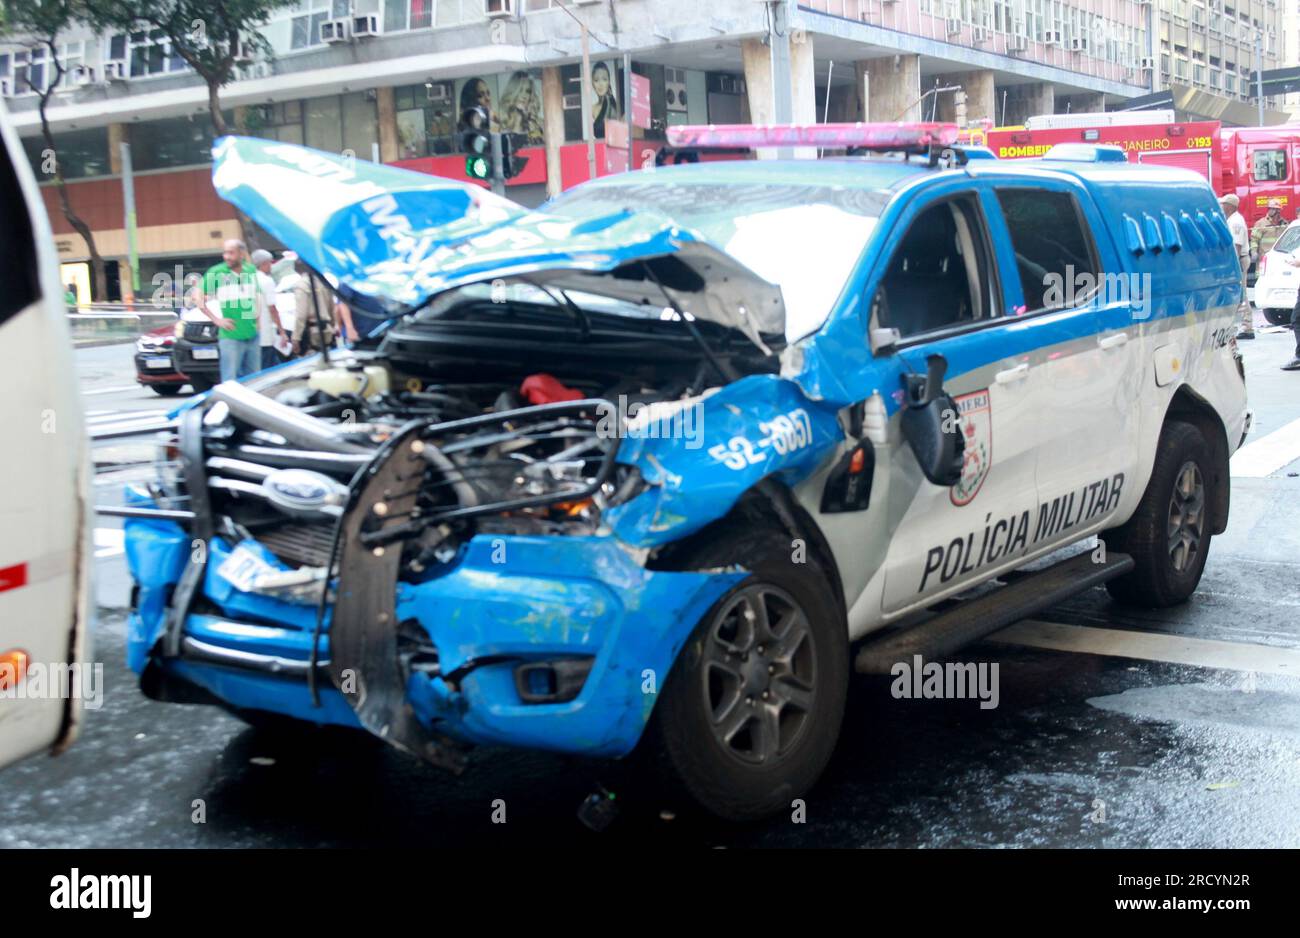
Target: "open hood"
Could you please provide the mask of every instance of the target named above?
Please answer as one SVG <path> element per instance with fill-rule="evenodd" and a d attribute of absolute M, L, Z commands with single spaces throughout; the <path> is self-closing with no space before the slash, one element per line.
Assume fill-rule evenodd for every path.
<path fill-rule="evenodd" d="M 390 318 L 409 312 L 445 290 L 483 281 L 517 279 L 560 289 L 593 293 L 663 308 L 665 290 L 676 305 L 697 318 L 739 329 L 762 346 L 760 334 L 783 334 L 785 313 L 780 290 L 706 240 L 657 213 L 619 211 L 576 219 L 527 209 L 477 186 L 274 141 L 228 136 L 214 145 L 213 183 L 217 192 L 295 252 L 330 282 L 348 302 L 365 311 Z"/>

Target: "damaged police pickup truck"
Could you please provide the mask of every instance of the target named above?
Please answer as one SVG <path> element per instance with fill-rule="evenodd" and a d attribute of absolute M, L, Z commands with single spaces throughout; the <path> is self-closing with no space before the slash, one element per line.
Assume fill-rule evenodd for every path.
<path fill-rule="evenodd" d="M 632 172 L 592 181 L 531 212 L 475 187 L 269 141 L 225 137 L 215 149 L 216 189 L 299 255 L 355 306 L 389 320 L 355 350 L 294 362 L 215 390 L 181 413 L 153 483 L 130 489 L 126 549 L 135 587 L 128 656 L 148 696 L 365 729 L 430 762 L 459 771 L 471 744 L 505 745 L 615 758 L 642 747 L 687 795 L 723 818 L 756 818 L 788 806 L 817 780 L 837 741 L 856 641 L 858 670 L 884 672 L 914 646 L 941 653 L 1086 586 L 1105 583 L 1117 599 L 1151 606 L 1189 597 L 1228 514 L 1228 460 L 1249 426 L 1243 375 L 1232 334 L 1241 283 L 1229 234 L 1205 180 L 1177 169 L 1132 167 L 1106 148 L 1085 147 L 1013 164 L 949 147 L 956 129 L 944 124 L 864 127 L 873 155 L 822 160 L 716 162 Z M 1101 532 L 1109 549 L 1102 563 L 1089 550 L 1022 578 L 1006 574 Z"/>

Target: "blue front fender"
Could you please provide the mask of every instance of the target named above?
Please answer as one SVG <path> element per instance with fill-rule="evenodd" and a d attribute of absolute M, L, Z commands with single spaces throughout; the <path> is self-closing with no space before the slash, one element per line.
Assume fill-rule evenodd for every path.
<path fill-rule="evenodd" d="M 813 473 L 845 438 L 834 411 L 827 405 L 809 399 L 794 382 L 772 375 L 754 375 L 742 379 L 640 431 L 631 427 L 618 459 L 636 466 L 651 487 L 628 502 L 605 513 L 616 536 L 626 543 L 642 547 L 660 546 L 682 538 L 727 514 L 744 493 L 766 477 L 775 477 L 791 487 Z"/>

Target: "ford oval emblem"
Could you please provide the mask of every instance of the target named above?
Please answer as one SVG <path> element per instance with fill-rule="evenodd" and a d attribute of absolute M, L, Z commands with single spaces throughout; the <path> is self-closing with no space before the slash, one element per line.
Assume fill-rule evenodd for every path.
<path fill-rule="evenodd" d="M 266 476 L 262 483 L 262 488 L 270 502 L 290 514 L 338 514 L 347 496 L 347 487 L 322 473 L 303 469 L 284 469 L 275 471 Z"/>

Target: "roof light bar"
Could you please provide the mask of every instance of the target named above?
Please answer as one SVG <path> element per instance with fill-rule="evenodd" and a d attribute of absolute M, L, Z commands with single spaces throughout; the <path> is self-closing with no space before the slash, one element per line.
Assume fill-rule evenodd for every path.
<path fill-rule="evenodd" d="M 798 125 L 768 125 L 734 124 L 669 126 L 666 131 L 668 145 L 675 147 L 789 147 L 856 148 L 881 151 L 907 151 L 925 153 L 933 148 L 951 146 L 957 142 L 958 128 L 956 124 L 933 122 L 900 123 L 837 123 Z"/>

